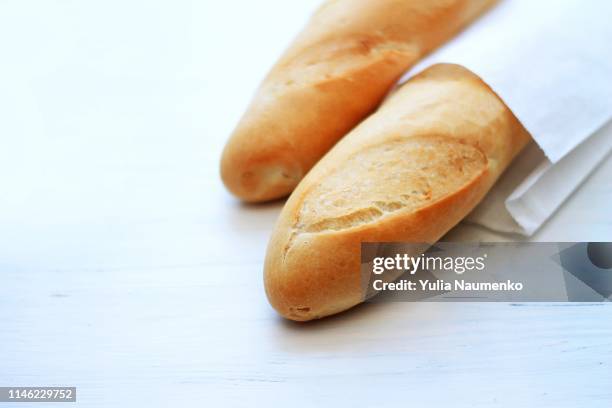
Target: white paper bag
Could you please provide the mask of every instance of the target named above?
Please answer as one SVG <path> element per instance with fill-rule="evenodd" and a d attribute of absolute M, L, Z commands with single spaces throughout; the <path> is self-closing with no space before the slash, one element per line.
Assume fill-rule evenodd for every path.
<path fill-rule="evenodd" d="M 477 74 L 494 89 L 528 130 L 541 150 L 539 158 L 532 153 L 525 153 L 509 171 L 517 173 L 514 177 L 515 190 L 497 188 L 495 198 L 489 198 L 469 219 L 496 230 L 517 232 L 529 235 L 539 228 L 610 150 L 611 132 L 601 132 L 598 139 L 580 152 L 571 154 L 612 119 L 612 1 L 588 0 L 505 0 L 447 44 L 427 57 L 406 75 L 405 79 L 435 63 L 444 62 L 461 64 Z M 504 202 L 505 214 L 499 214 L 500 206 L 492 206 L 494 202 Z M 500 224 L 505 215 L 513 217 Z M 524 174 L 531 164 L 531 172 Z"/>

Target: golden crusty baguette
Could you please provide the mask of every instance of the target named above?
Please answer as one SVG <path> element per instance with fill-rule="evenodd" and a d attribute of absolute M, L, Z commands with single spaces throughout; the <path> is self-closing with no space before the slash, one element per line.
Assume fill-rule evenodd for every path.
<path fill-rule="evenodd" d="M 221 161 L 221 176 L 227 188 L 240 199 L 251 202 L 270 200 L 288 195 L 313 165 L 343 136 L 374 110 L 402 74 L 421 57 L 446 40 L 497 0 L 335 0 L 325 2 L 266 77 L 226 146 Z"/>
<path fill-rule="evenodd" d="M 269 243 L 265 263 L 265 287 L 270 303 L 280 314 L 289 319 L 303 321 L 319 318 L 345 310 L 364 300 L 360 271 L 360 242 L 403 242 L 434 243 L 471 211 L 483 197 L 515 156 L 529 140 L 529 134 L 497 95 L 476 75 L 459 65 L 439 64 L 429 68 L 403 85 L 371 116 L 340 141 L 306 176 L 292 194 L 283 209 Z"/>

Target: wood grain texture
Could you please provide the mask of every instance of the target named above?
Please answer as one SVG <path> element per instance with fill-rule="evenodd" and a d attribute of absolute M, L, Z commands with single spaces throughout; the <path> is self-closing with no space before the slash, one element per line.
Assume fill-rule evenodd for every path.
<path fill-rule="evenodd" d="M 341 406 L 572 407 L 609 408 L 612 404 L 612 308 L 611 304 L 582 305 L 442 304 L 367 304 L 340 316 L 308 325 L 291 324 L 280 319 L 268 305 L 263 291 L 262 264 L 267 241 L 281 203 L 255 207 L 238 204 L 223 189 L 216 170 L 222 146 L 268 64 L 283 47 L 285 40 L 316 2 L 244 2 L 210 3 L 167 2 L 144 9 L 137 2 L 73 3 L 3 2 L 0 6 L 0 47 L 5 53 L 0 69 L 1 136 L 0 173 L 0 385 L 77 385 L 79 407 L 149 407 L 254 406 Z M 532 239 L 537 240 L 609 240 L 612 235 L 612 159 L 608 159 Z M 449 233 L 448 239 L 517 239 L 463 224 Z M 250 36 L 228 37 L 223 47 L 212 41 L 231 16 Z M 226 51 L 239 46 L 252 51 L 249 70 L 244 71 L 244 56 Z M 133 32 L 133 23 L 143 12 L 147 16 Z M 211 56 L 225 62 L 219 66 L 207 64 Z M 35 35 L 24 27 L 36 20 Z M 229 76 L 236 78 L 231 83 L 217 80 Z"/>

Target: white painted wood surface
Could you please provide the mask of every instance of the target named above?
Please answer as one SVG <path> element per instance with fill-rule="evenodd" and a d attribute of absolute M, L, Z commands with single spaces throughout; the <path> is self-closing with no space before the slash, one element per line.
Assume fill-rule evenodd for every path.
<path fill-rule="evenodd" d="M 217 175 L 218 158 L 224 141 L 246 104 L 259 79 L 317 1 L 285 2 L 272 0 L 257 2 L 85 2 L 7 1 L 0 3 L 0 137 L 0 385 L 77 385 L 79 407 L 310 406 L 337 406 L 612 407 L 612 306 L 608 304 L 580 305 L 548 304 L 371 304 L 330 319 L 305 325 L 285 322 L 276 316 L 265 300 L 261 277 L 265 245 L 281 203 L 247 207 L 234 201 L 222 188 Z M 533 240 L 612 240 L 612 159 L 608 158 Z M 515 239 L 463 224 L 449 234 L 449 239 Z"/>

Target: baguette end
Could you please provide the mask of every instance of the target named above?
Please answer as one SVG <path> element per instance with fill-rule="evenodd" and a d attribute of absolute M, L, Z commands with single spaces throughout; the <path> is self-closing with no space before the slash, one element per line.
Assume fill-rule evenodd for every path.
<path fill-rule="evenodd" d="M 226 148 L 222 157 L 220 169 L 221 179 L 228 190 L 235 196 L 244 202 L 257 203 L 276 199 L 286 196 L 291 193 L 303 176 L 303 171 L 296 165 L 295 161 L 269 161 L 264 158 L 252 157 L 235 157 L 231 150 Z"/>

